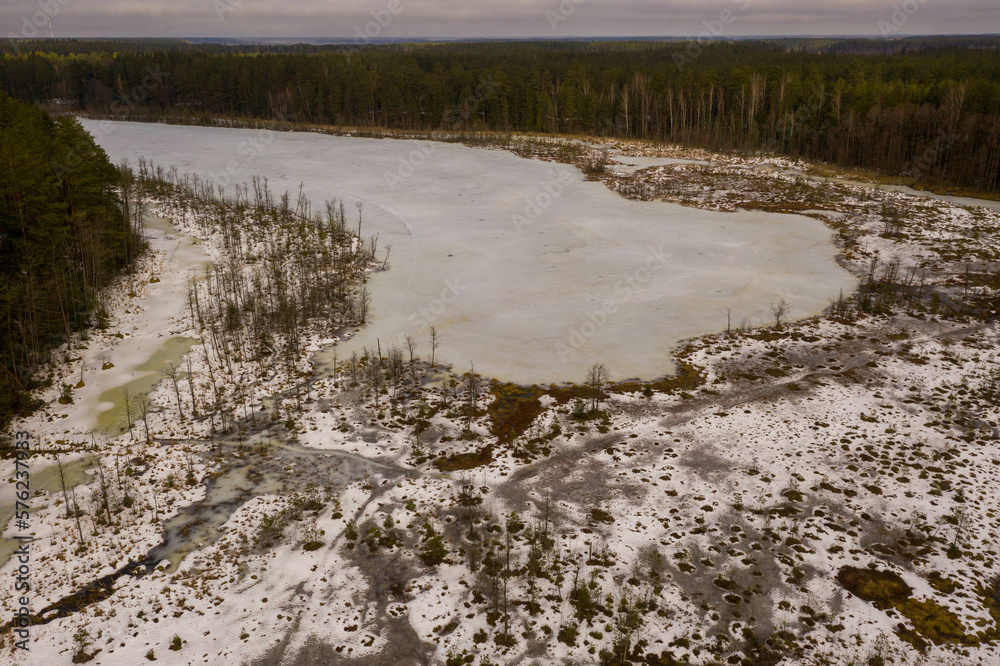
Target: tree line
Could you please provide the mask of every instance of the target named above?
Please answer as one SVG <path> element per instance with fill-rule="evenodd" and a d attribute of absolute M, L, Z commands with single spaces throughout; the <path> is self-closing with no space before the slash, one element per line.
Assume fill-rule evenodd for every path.
<path fill-rule="evenodd" d="M 209 122 L 220 117 L 400 129 L 562 133 L 671 141 L 719 150 L 766 151 L 907 177 L 918 183 L 996 192 L 1000 186 L 1000 37 L 971 39 L 859 40 L 791 40 L 716 42 L 519 42 L 337 46 L 174 45 L 169 43 L 29 41 L 6 47 L 0 60 L 0 86 L 10 94 L 58 109 L 133 118 Z"/>
<path fill-rule="evenodd" d="M 140 197 L 76 120 L 68 117 L 54 118 L 46 112 L 0 93 L 0 427 L 5 426 L 14 415 L 27 413 L 35 406 L 29 391 L 39 384 L 35 371 L 48 353 L 74 333 L 105 317 L 100 302 L 102 289 L 117 275 L 128 268 L 143 249 Z"/>

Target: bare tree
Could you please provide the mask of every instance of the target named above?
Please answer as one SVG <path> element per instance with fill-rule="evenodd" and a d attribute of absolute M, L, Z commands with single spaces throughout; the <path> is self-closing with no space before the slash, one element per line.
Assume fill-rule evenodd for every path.
<path fill-rule="evenodd" d="M 336 346 L 333 347 L 332 370 L 332 374 L 333 384 L 336 389 L 337 386 L 337 379 L 339 371 L 338 358 L 337 350 Z"/>
<path fill-rule="evenodd" d="M 102 462 L 99 454 L 96 458 L 99 473 L 100 489 L 101 493 L 100 498 L 95 509 L 95 515 L 103 508 L 105 512 L 109 526 L 113 524 L 113 519 L 111 513 L 112 494 L 109 492 Z"/>
<path fill-rule="evenodd" d="M 608 369 L 601 363 L 595 363 L 589 370 L 587 376 L 587 384 L 591 393 L 591 410 L 596 412 L 599 408 L 604 387 L 608 381 L 609 377 Z"/>
<path fill-rule="evenodd" d="M 126 415 L 128 429 L 131 439 L 134 439 L 132 432 L 133 423 L 132 418 L 132 409 L 134 397 L 128 386 L 122 387 L 122 394 L 123 404 Z"/>
<path fill-rule="evenodd" d="M 436 350 L 438 346 L 439 342 L 439 337 L 436 328 L 432 326 L 430 329 L 431 361 L 431 368 L 433 369 L 435 366 L 435 360 Z"/>
<path fill-rule="evenodd" d="M 358 364 L 358 356 L 356 351 L 354 351 L 351 356 L 349 360 L 349 364 L 351 373 L 351 386 L 356 386 L 358 382 L 357 376 Z"/>
<path fill-rule="evenodd" d="M 475 371 L 474 364 L 470 364 L 470 371 L 467 376 L 467 432 L 471 432 L 471 424 L 476 410 L 479 382 L 479 378 Z"/>
<path fill-rule="evenodd" d="M 86 544 L 85 537 L 82 528 L 82 523 L 81 518 L 82 512 L 76 499 L 75 487 L 70 489 L 73 502 L 73 516 L 75 520 L 81 545 L 82 546 Z"/>
<path fill-rule="evenodd" d="M 358 293 L 357 301 L 356 304 L 358 317 L 361 324 L 365 323 L 370 310 L 371 300 L 372 300 L 370 291 L 366 287 L 362 286 Z"/>
<path fill-rule="evenodd" d="M 66 483 L 63 466 L 60 457 L 57 452 L 56 457 L 65 507 L 66 509 L 65 513 L 67 518 L 71 517 L 70 503 L 67 491 Z"/>
<path fill-rule="evenodd" d="M 732 311 L 730 307 L 726 307 L 727 321 L 727 325 L 726 332 L 728 336 L 731 332 L 731 321 Z"/>
<path fill-rule="evenodd" d="M 405 335 L 404 342 L 409 354 L 409 363 L 412 377 L 414 382 L 416 381 L 415 369 L 414 368 L 416 343 L 413 337 L 409 335 Z"/>
<path fill-rule="evenodd" d="M 395 390 L 404 374 L 403 367 L 403 352 L 401 348 L 394 344 L 388 349 L 386 356 L 386 364 L 391 382 L 394 388 L 393 399 L 395 399 Z"/>
<path fill-rule="evenodd" d="M 952 549 L 959 549 L 959 539 L 970 521 L 969 517 L 965 509 L 955 509 L 953 516 L 953 520 L 955 527 L 954 539 L 951 548 Z"/>
<path fill-rule="evenodd" d="M 150 438 L 148 416 L 152 406 L 152 403 L 147 393 L 143 393 L 136 396 L 135 400 L 137 415 L 142 419 L 144 428 L 145 440 L 149 444 Z"/>
<path fill-rule="evenodd" d="M 181 398 L 178 383 L 178 369 L 175 363 L 172 362 L 167 364 L 167 365 L 162 372 L 162 374 L 170 379 L 173 385 L 180 418 L 183 419 L 184 417 Z"/>
<path fill-rule="evenodd" d="M 783 298 L 772 303 L 768 311 L 775 320 L 775 327 L 781 327 L 781 320 L 786 316 L 790 309 L 791 305 Z"/>
<path fill-rule="evenodd" d="M 186 377 L 192 401 L 192 417 L 198 417 L 198 414 L 196 396 L 194 387 L 194 383 L 193 358 L 192 360 L 193 354 L 188 354 L 186 359 L 187 371 Z"/>

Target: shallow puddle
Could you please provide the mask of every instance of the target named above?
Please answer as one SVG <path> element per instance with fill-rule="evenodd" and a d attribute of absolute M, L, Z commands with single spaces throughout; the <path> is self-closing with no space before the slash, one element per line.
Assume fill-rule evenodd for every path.
<path fill-rule="evenodd" d="M 39 497 L 39 491 L 45 491 L 47 504 L 54 497 L 61 497 L 63 487 L 58 464 L 50 464 L 44 467 L 32 467 L 30 471 L 30 481 L 34 497 L 30 503 L 32 511 L 40 510 L 42 501 Z M 68 490 L 80 485 L 90 483 L 95 478 L 87 472 L 95 468 L 95 459 L 88 455 L 63 463 L 62 475 Z M 0 495 L 0 533 L 4 532 L 14 514 L 15 502 L 12 483 L 10 488 L 6 488 Z M 4 565 L 19 546 L 20 541 L 10 538 L 1 538 L 0 543 L 0 566 Z"/>
<path fill-rule="evenodd" d="M 199 340 L 193 338 L 176 336 L 167 339 L 153 355 L 134 370 L 144 373 L 125 384 L 104 391 L 98 399 L 103 403 L 113 403 L 111 407 L 104 410 L 98 415 L 97 431 L 113 436 L 126 432 L 128 428 L 128 413 L 125 407 L 126 392 L 132 400 L 141 395 L 152 391 L 164 377 L 162 373 L 172 363 L 180 367 L 182 359 Z M 133 406 L 131 414 L 133 428 L 141 427 L 135 406 Z"/>

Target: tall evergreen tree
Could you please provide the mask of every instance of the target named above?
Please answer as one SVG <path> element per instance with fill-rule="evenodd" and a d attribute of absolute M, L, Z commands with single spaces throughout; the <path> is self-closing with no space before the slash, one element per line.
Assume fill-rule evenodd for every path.
<path fill-rule="evenodd" d="M 27 413 L 33 406 L 29 391 L 35 386 L 34 371 L 51 348 L 88 323 L 100 291 L 117 273 L 128 267 L 141 248 L 141 240 L 122 210 L 118 192 L 119 173 L 78 122 L 69 118 L 53 119 L 49 114 L 0 93 L 0 427 L 13 415 Z"/>

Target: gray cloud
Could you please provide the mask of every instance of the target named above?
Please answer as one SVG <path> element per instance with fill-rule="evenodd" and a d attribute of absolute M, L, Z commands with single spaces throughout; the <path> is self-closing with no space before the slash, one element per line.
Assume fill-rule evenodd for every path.
<path fill-rule="evenodd" d="M 880 22 L 896 26 L 895 35 L 1000 32 L 1000 14 L 993 0 L 816 0 L 807 3 L 797 0 L 283 0 L 9 0 L 0 10 L 0 25 L 5 36 L 35 30 L 38 35 L 64 37 L 249 37 L 253 36 L 354 38 L 355 32 L 381 17 L 385 25 L 379 26 L 378 37 L 527 37 L 618 36 L 696 36 L 728 11 L 724 36 L 781 35 L 881 35 Z"/>

